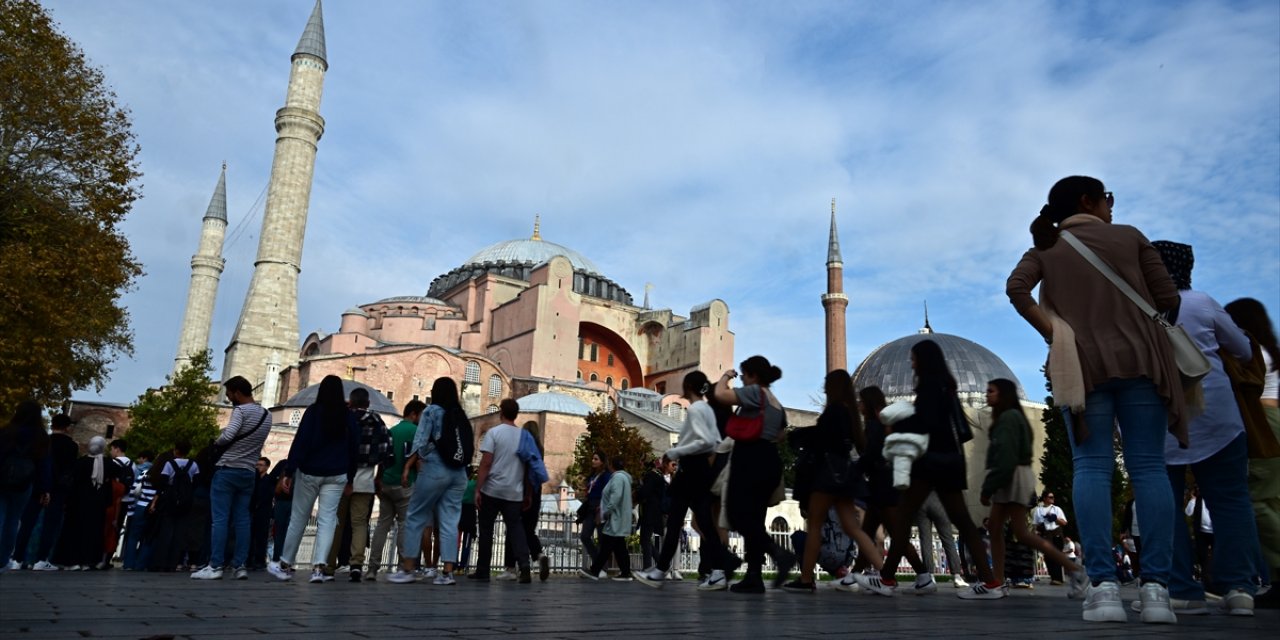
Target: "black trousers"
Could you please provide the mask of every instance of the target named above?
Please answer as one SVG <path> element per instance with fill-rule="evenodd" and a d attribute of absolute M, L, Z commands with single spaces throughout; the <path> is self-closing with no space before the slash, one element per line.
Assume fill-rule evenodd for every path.
<path fill-rule="evenodd" d="M 1047 557 L 1045 559 L 1046 567 L 1052 581 L 1063 582 L 1063 567 Z M 1055 548 L 1061 550 L 1064 544 L 1064 537 L 1060 528 L 1052 531 L 1046 531 L 1042 537 L 1049 541 Z"/>
<path fill-rule="evenodd" d="M 531 560 L 540 556 L 543 551 L 543 546 L 537 534 L 537 530 L 539 514 L 540 499 L 534 499 L 529 510 L 521 511 L 521 527 L 524 533 Z M 508 543 L 504 548 L 504 567 L 511 568 L 516 566 L 514 545 Z"/>
<path fill-rule="evenodd" d="M 523 571 L 527 571 L 530 566 L 529 552 L 521 517 L 522 505 L 520 501 L 510 501 L 483 495 L 479 509 L 479 547 L 475 574 L 488 576 L 490 572 L 493 548 L 495 522 L 498 515 L 502 515 L 506 531 L 506 544 L 514 548 L 516 565 Z"/>
<path fill-rule="evenodd" d="M 247 564 L 249 568 L 259 569 L 266 567 L 267 540 L 269 535 L 272 512 L 271 508 L 264 509 L 258 508 L 251 513 L 250 530 L 250 543 Z"/>
<path fill-rule="evenodd" d="M 781 479 L 781 463 L 776 445 L 767 441 L 735 442 L 731 457 L 727 504 L 729 521 L 744 540 L 745 552 L 749 572 L 758 573 L 762 570 L 765 554 L 777 552 L 767 530 L 765 522 L 768 499 L 776 489 Z"/>
<path fill-rule="evenodd" d="M 608 558 L 611 554 L 619 568 L 619 577 L 631 577 L 629 557 L 625 538 L 605 534 L 601 530 L 600 537 L 600 549 L 589 570 L 590 575 L 598 575 L 603 569 Z"/>
<path fill-rule="evenodd" d="M 666 530 L 655 566 L 664 572 L 669 569 L 680 542 L 686 513 L 691 510 L 701 535 L 700 561 L 709 569 L 718 569 L 730 572 L 739 564 L 738 560 L 721 542 L 712 513 L 713 496 L 710 489 L 717 472 L 705 454 L 682 458 L 668 491 L 670 503 Z"/>

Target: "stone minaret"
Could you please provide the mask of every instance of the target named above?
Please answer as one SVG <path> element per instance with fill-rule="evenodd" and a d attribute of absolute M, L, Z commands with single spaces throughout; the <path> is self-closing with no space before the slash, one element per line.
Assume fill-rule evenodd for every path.
<path fill-rule="evenodd" d="M 197 251 L 191 261 L 191 278 L 174 367 L 174 373 L 189 363 L 192 356 L 209 349 L 209 337 L 218 286 L 226 262 L 221 255 L 227 225 L 225 179 L 226 167 L 224 162 L 216 188 L 203 219 L 203 226 Z"/>
<path fill-rule="evenodd" d="M 837 369 L 847 369 L 846 322 L 846 309 L 848 305 L 848 298 L 843 289 L 843 263 L 839 243 L 835 212 L 835 199 L 832 198 L 827 267 L 827 293 L 822 295 L 822 301 L 825 311 L 826 347 L 826 363 L 828 372 Z"/>
<path fill-rule="evenodd" d="M 324 120 L 318 113 L 327 63 L 321 4 L 318 0 L 291 60 L 292 65 L 285 106 L 277 111 L 275 122 L 277 137 L 255 267 L 239 321 L 225 357 L 223 379 L 244 375 L 256 389 L 272 389 L 276 385 L 267 383 L 269 366 L 296 362 L 299 343 L 297 308 L 297 288 L 317 144 L 324 131 Z M 265 406 L 276 404 L 277 398 L 261 397 Z"/>

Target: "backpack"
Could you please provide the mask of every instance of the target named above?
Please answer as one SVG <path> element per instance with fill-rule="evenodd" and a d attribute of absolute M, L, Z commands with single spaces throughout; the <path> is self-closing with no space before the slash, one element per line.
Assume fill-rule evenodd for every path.
<path fill-rule="evenodd" d="M 457 469 L 464 468 L 472 461 L 474 454 L 474 433 L 470 421 L 460 409 L 452 409 L 445 412 L 439 440 L 432 439 L 435 449 L 448 467 Z"/>
<path fill-rule="evenodd" d="M 194 501 L 194 482 L 189 473 L 190 467 L 194 463 L 194 459 L 188 459 L 185 465 L 179 470 L 174 460 L 167 463 L 175 469 L 175 474 L 169 478 L 169 484 L 164 490 L 161 500 L 161 506 L 166 513 L 173 515 L 184 515 L 189 511 Z"/>
<path fill-rule="evenodd" d="M 0 463 L 0 488 L 8 490 L 24 490 L 34 482 L 36 476 L 37 466 L 30 453 L 30 442 L 26 442 L 24 446 L 20 447 L 15 446 L 3 459 Z"/>

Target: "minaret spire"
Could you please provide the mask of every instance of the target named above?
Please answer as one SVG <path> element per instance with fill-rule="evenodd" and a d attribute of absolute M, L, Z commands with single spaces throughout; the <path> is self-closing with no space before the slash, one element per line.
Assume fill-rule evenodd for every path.
<path fill-rule="evenodd" d="M 924 324 L 923 328 L 918 332 L 921 334 L 931 334 L 935 332 L 930 325 L 928 314 L 927 301 L 926 299 L 924 302 Z"/>
<path fill-rule="evenodd" d="M 276 112 L 276 143 L 254 270 L 239 321 L 226 354 L 222 375 L 224 380 L 236 375 L 244 376 L 255 388 L 255 395 L 275 388 L 276 371 L 298 361 L 299 337 L 297 310 L 297 287 L 318 142 L 324 133 L 326 123 L 319 113 L 325 73 L 328 67 L 321 3 L 317 1 L 291 59 L 291 72 L 284 106 Z M 275 405 L 279 398 L 263 396 L 259 397 L 265 406 Z"/>
<path fill-rule="evenodd" d="M 828 372 L 837 369 L 847 369 L 846 314 L 848 298 L 843 289 L 843 262 L 840 251 L 836 221 L 835 198 L 832 198 L 827 265 L 827 293 L 822 295 L 822 302 L 825 312 L 826 346 L 826 363 Z"/>
<path fill-rule="evenodd" d="M 535 213 L 535 218 L 533 234 L 531 240 L 542 240 L 540 233 L 540 215 Z"/>
<path fill-rule="evenodd" d="M 188 364 L 194 355 L 208 350 L 212 317 L 221 274 L 226 266 L 221 254 L 227 225 L 226 204 L 226 163 L 223 162 L 219 179 L 203 219 L 200 239 L 196 254 L 191 259 L 191 278 L 174 367 L 174 374 Z"/>

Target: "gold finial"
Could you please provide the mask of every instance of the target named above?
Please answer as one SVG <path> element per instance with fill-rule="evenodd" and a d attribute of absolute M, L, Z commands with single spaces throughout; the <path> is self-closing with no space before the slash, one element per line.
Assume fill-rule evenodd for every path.
<path fill-rule="evenodd" d="M 534 229 L 532 237 L 533 240 L 542 240 L 540 233 L 540 215 L 535 213 L 535 220 Z"/>

